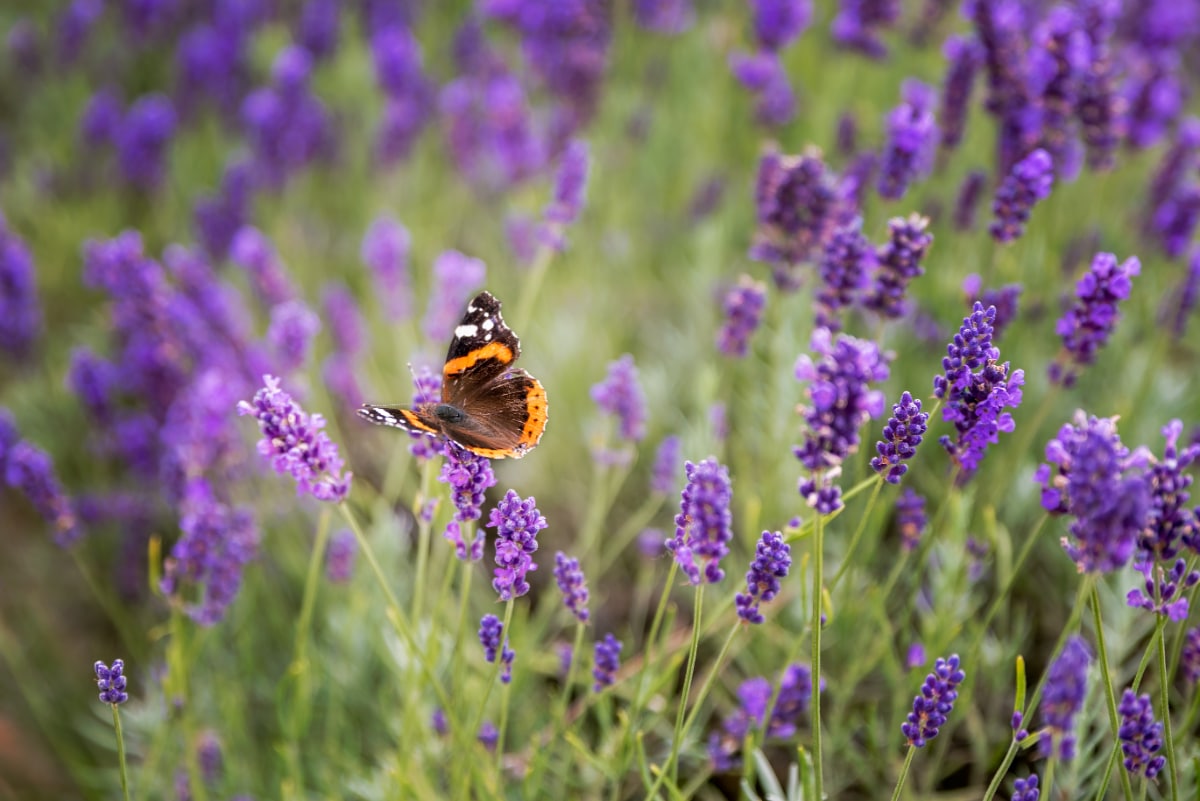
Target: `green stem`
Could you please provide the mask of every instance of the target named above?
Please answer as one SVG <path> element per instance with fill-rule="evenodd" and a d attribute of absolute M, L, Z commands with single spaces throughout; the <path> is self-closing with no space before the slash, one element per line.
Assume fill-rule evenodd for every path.
<path fill-rule="evenodd" d="M 1178 801 L 1178 776 L 1175 755 L 1169 701 L 1169 675 L 1167 671 L 1166 640 L 1164 629 L 1167 619 L 1160 615 L 1157 626 L 1159 630 L 1158 645 L 1157 649 L 1158 653 L 1160 680 L 1160 693 L 1162 709 L 1161 716 L 1164 732 L 1165 748 L 1171 787 L 1171 801 Z"/>
<path fill-rule="evenodd" d="M 1105 642 L 1098 592 L 1093 582 L 1090 594 L 1099 655 L 1111 728 L 1114 739 L 1113 749 L 1115 754 L 1119 740 L 1119 731 L 1120 725 Z M 1132 801 L 1133 791 L 1127 771 L 1121 771 L 1122 785 L 1126 801 Z"/>
<path fill-rule="evenodd" d="M 654 493 L 647 497 L 643 503 L 626 521 L 617 532 L 609 538 L 594 567 L 590 571 L 597 575 L 604 575 L 613 562 L 621 555 L 634 539 L 638 536 L 661 507 L 666 496 Z"/>
<path fill-rule="evenodd" d="M 743 630 L 747 626 L 739 618 L 732 627 L 718 655 L 699 690 L 695 699 L 692 703 L 692 710 L 683 724 L 683 733 L 686 734 L 694 723 L 702 707 L 703 702 L 710 691 L 734 640 L 739 631 Z"/>
<path fill-rule="evenodd" d="M 426 593 L 426 578 L 431 542 L 432 519 L 426 519 L 421 508 L 429 496 L 429 490 L 433 475 L 433 460 L 429 460 L 423 467 L 421 485 L 414 502 L 414 514 L 418 522 L 418 549 L 411 619 L 418 622 L 421 618 L 423 601 Z"/>
<path fill-rule="evenodd" d="M 307 658 L 307 649 L 315 603 L 322 560 L 328 544 L 331 530 L 329 508 L 324 507 L 318 521 L 317 532 L 308 564 L 300 614 L 296 626 L 293 658 L 289 671 L 297 682 L 292 711 L 290 736 L 294 743 L 307 720 L 310 699 L 307 692 L 309 669 Z"/>
<path fill-rule="evenodd" d="M 701 634 L 702 609 L 705 584 L 703 582 L 696 587 L 692 634 L 683 687 L 672 740 L 672 748 L 668 766 L 671 774 L 672 783 L 676 783 L 678 772 L 678 761 L 685 714 L 690 695 Z"/>
<path fill-rule="evenodd" d="M 582 621 L 577 621 L 576 629 L 570 659 L 555 716 L 550 742 L 537 750 L 534 767 L 525 785 L 526 797 L 532 797 L 531 791 L 541 787 L 540 780 L 548 759 L 566 727 L 566 718 L 577 665 L 582 661 L 580 653 L 586 624 Z"/>
<path fill-rule="evenodd" d="M 841 565 L 830 583 L 830 592 L 832 593 L 851 564 L 854 552 L 864 532 L 880 492 L 885 482 L 881 475 L 875 482 L 867 506 L 861 515 L 859 523 L 848 545 Z"/>
<path fill-rule="evenodd" d="M 1058 759 L 1052 756 L 1048 761 L 1043 773 L 1042 780 L 1040 784 L 1040 797 L 1044 797 L 1048 799 L 1053 798 L 1052 791 L 1055 770 Z"/>
<path fill-rule="evenodd" d="M 1028 536 L 1011 569 L 1009 578 L 1000 594 L 993 600 L 980 624 L 975 638 L 968 649 L 968 653 L 974 656 L 977 652 L 986 634 L 987 628 L 991 621 L 1010 592 L 1021 572 L 1024 563 L 1032 551 L 1037 539 L 1038 532 L 1049 516 L 1045 513 L 1040 519 Z"/>
<path fill-rule="evenodd" d="M 118 706 L 117 704 L 111 704 L 115 734 L 116 738 L 119 767 L 120 782 L 125 801 L 130 801 L 130 796 L 128 785 L 126 755 L 123 733 Z"/>
<path fill-rule="evenodd" d="M 903 787 L 906 781 L 914 757 L 917 749 L 910 744 L 908 748 L 907 754 L 895 787 L 891 797 L 892 801 L 899 801 Z"/>
<path fill-rule="evenodd" d="M 824 529 L 822 517 L 818 516 L 813 540 L 812 623 L 812 648 L 811 661 L 812 699 L 811 703 L 813 776 L 815 792 L 814 798 L 820 801 L 823 797 L 823 785 L 820 694 L 821 676 L 821 621 L 823 590 L 823 541 Z"/>
<path fill-rule="evenodd" d="M 544 245 L 538 249 L 536 256 L 525 283 L 525 289 L 520 298 L 514 320 L 515 330 L 524 331 L 532 315 L 534 305 L 555 252 L 552 247 Z M 558 236 L 558 230 L 550 232 L 552 236 Z"/>

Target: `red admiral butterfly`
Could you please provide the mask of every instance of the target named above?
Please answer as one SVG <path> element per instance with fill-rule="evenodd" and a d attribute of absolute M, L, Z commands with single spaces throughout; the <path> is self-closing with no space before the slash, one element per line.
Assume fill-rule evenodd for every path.
<path fill-rule="evenodd" d="M 443 436 L 475 454 L 492 459 L 509 457 L 521 458 L 538 444 L 546 425 L 548 407 L 546 393 L 539 381 L 524 370 L 509 367 L 520 355 L 519 339 L 500 317 L 500 301 L 484 290 L 472 300 L 454 333 L 444 367 L 440 402 L 424 402 L 410 408 L 364 404 L 358 411 L 359 416 L 371 422 L 434 436 Z"/>

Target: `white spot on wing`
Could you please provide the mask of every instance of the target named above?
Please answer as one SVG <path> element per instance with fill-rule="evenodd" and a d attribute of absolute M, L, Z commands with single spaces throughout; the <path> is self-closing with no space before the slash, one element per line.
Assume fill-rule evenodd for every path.
<path fill-rule="evenodd" d="M 483 330 L 487 331 L 491 331 L 494 327 L 494 319 L 488 318 L 482 322 L 482 326 Z"/>
<path fill-rule="evenodd" d="M 460 338 L 467 337 L 474 337 L 478 332 L 478 326 L 472 324 L 458 325 L 454 331 L 455 336 Z"/>

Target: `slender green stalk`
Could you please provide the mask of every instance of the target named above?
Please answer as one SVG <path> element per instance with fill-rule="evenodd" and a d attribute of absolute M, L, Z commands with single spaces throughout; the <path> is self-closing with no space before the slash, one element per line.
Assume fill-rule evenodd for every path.
<path fill-rule="evenodd" d="M 641 506 L 630 515 L 618 531 L 610 538 L 605 547 L 599 555 L 592 572 L 596 575 L 604 575 L 613 562 L 624 553 L 626 549 L 641 532 L 661 507 L 666 496 L 653 492 L 646 498 Z"/>
<path fill-rule="evenodd" d="M 1037 540 L 1037 535 L 1044 524 L 1049 518 L 1049 514 L 1044 514 L 1038 521 L 1028 536 L 1013 565 L 1010 577 L 1001 592 L 993 600 L 978 627 L 977 633 L 968 650 L 971 655 L 976 654 L 986 634 L 988 626 L 995 615 L 1004 603 L 1021 573 L 1021 569 L 1030 554 Z"/>
<path fill-rule="evenodd" d="M 911 743 L 908 748 L 907 754 L 895 787 L 891 797 L 892 801 L 898 801 L 901 796 L 902 790 L 910 770 L 913 759 L 917 750 Z"/>
<path fill-rule="evenodd" d="M 307 721 L 311 698 L 308 692 L 310 672 L 307 659 L 308 645 L 322 559 L 326 550 L 331 531 L 329 510 L 326 505 L 318 518 L 317 531 L 307 569 L 300 613 L 296 625 L 293 658 L 288 672 L 296 682 L 289 718 L 289 736 L 294 746 Z"/>
<path fill-rule="evenodd" d="M 1107 705 L 1114 742 L 1113 746 L 1114 754 L 1118 747 L 1120 722 L 1118 715 L 1114 691 L 1105 642 L 1098 591 L 1093 583 L 1090 594 L 1100 662 Z M 1126 801 L 1132 801 L 1133 791 L 1127 771 L 1121 771 L 1122 785 Z"/>
<path fill-rule="evenodd" d="M 1043 772 L 1042 779 L 1039 785 L 1040 793 L 1040 797 L 1053 798 L 1052 791 L 1055 769 L 1058 761 L 1056 757 L 1052 756 L 1047 762 L 1046 766 Z"/>
<path fill-rule="evenodd" d="M 672 783 L 676 783 L 678 772 L 678 761 L 684 720 L 691 689 L 701 635 L 702 609 L 705 584 L 702 582 L 696 587 L 692 634 L 683 686 L 672 739 L 672 746 L 667 768 L 664 774 L 671 773 Z"/>
<path fill-rule="evenodd" d="M 556 711 L 550 741 L 535 749 L 534 765 L 525 782 L 525 796 L 530 797 L 536 794 L 535 790 L 541 786 L 540 781 L 548 759 L 554 751 L 562 731 L 566 728 L 566 718 L 577 666 L 581 661 L 580 654 L 585 628 L 584 621 L 577 621 L 571 656 Z"/>
<path fill-rule="evenodd" d="M 416 572 L 414 579 L 411 619 L 418 622 L 421 617 L 423 604 L 426 593 L 426 580 L 431 541 L 432 520 L 422 514 L 421 507 L 429 496 L 430 485 L 432 480 L 434 463 L 432 459 L 423 465 L 421 486 L 414 502 L 414 514 L 418 522 L 418 546 Z"/>
<path fill-rule="evenodd" d="M 732 627 L 716 659 L 713 663 L 692 704 L 692 709 L 683 725 L 683 733 L 685 734 L 689 731 L 700 711 L 703 703 L 711 689 L 737 634 L 747 626 L 740 618 Z"/>
<path fill-rule="evenodd" d="M 1159 630 L 1157 651 L 1158 651 L 1160 694 L 1162 706 L 1161 717 L 1163 726 L 1166 755 L 1171 787 L 1171 801 L 1178 801 L 1179 797 L 1178 786 L 1178 775 L 1176 763 L 1169 700 L 1169 693 L 1170 683 L 1167 669 L 1166 640 L 1164 630 L 1167 618 L 1160 615 L 1156 625 Z"/>
<path fill-rule="evenodd" d="M 852 563 L 855 550 L 863 534 L 881 490 L 885 482 L 881 475 L 875 480 L 871 495 L 848 545 L 841 565 L 830 583 L 830 592 L 832 593 Z"/>
<path fill-rule="evenodd" d="M 118 705 L 116 704 L 111 704 L 117 747 L 120 781 L 123 794 L 125 801 L 130 801 L 130 795 L 128 785 L 126 755 L 124 740 Z"/>
<path fill-rule="evenodd" d="M 544 245 L 537 250 L 534 262 L 525 281 L 523 292 L 518 303 L 516 314 L 513 319 L 515 330 L 524 331 L 531 318 L 535 303 L 555 252 L 554 248 Z M 557 236 L 557 230 L 551 232 L 552 236 Z M 552 226 L 556 229 L 560 226 Z"/>
<path fill-rule="evenodd" d="M 821 622 L 823 587 L 823 539 L 824 531 L 823 520 L 818 515 L 813 542 L 812 619 L 812 646 L 811 663 L 812 697 L 811 706 L 813 775 L 816 799 L 823 799 L 823 784 L 820 695 L 821 674 Z"/>

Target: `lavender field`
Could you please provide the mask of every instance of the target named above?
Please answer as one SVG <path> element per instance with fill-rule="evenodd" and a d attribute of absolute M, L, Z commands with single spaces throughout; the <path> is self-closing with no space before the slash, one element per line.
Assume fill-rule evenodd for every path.
<path fill-rule="evenodd" d="M 1200 0 L 962 0 L 15 0 L 0 13 L 0 799 L 660 799 L 1008 799 L 1200 798 L 1200 510 L 1190 492 L 1200 461 Z"/>

